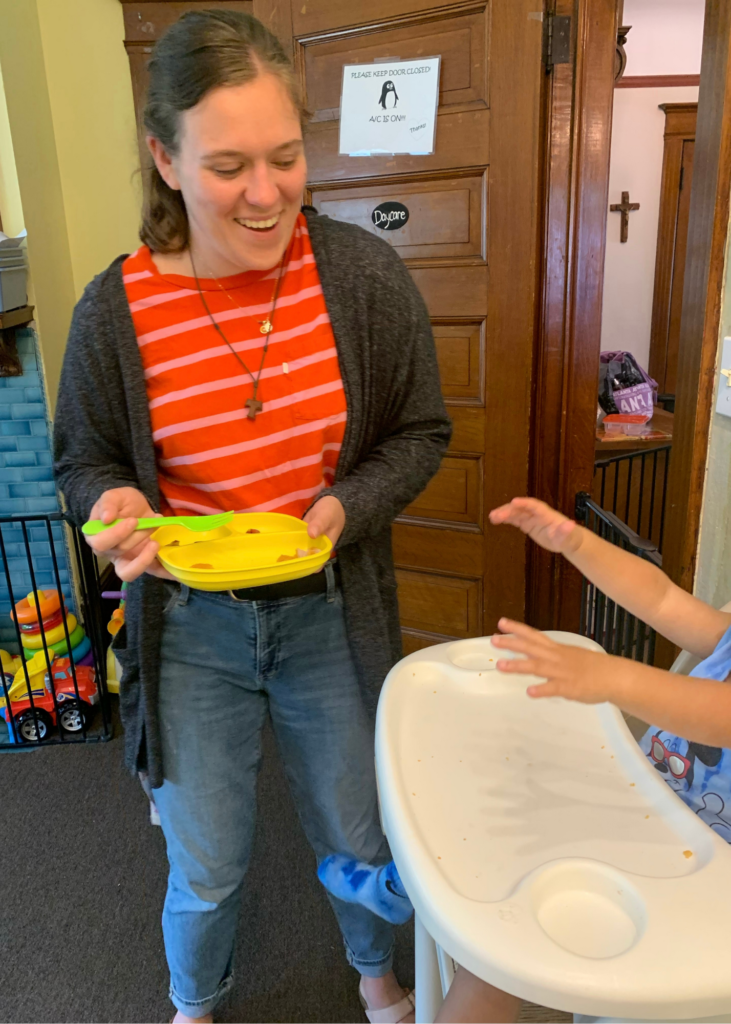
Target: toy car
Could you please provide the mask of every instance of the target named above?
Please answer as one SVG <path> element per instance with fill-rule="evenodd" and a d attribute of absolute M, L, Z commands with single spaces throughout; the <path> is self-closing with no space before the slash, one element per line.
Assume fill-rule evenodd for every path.
<path fill-rule="evenodd" d="M 33 707 L 30 701 L 24 670 L 20 668 L 8 690 L 9 705 L 0 687 L 0 706 L 6 723 L 10 723 L 12 714 L 19 742 L 34 742 L 45 739 L 56 724 L 64 731 L 70 733 L 80 732 L 90 720 L 93 709 L 99 698 L 94 669 L 87 666 L 75 666 L 78 694 L 77 700 L 69 658 L 52 659 L 52 671 L 48 670 L 44 653 L 40 652 L 27 663 Z M 53 679 L 53 691 L 51 687 L 51 675 Z M 56 705 L 53 696 L 55 691 Z"/>

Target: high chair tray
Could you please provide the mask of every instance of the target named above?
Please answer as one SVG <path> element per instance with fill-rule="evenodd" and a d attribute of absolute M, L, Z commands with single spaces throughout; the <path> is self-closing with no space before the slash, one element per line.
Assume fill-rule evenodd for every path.
<path fill-rule="evenodd" d="M 615 707 L 527 697 L 526 688 L 536 677 L 501 674 L 495 667 L 497 657 L 511 657 L 484 638 L 427 648 L 409 656 L 394 668 L 385 682 L 378 707 L 376 757 L 382 820 L 398 868 L 420 918 L 436 942 L 459 963 L 492 984 L 537 1003 L 576 1013 L 668 1020 L 731 1012 L 731 851 L 727 843 L 685 806 L 643 755 Z M 557 641 L 601 650 L 593 641 L 569 633 L 548 633 Z"/>

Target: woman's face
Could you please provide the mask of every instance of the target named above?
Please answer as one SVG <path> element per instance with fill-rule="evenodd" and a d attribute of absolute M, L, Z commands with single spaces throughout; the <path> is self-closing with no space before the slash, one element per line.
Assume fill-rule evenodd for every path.
<path fill-rule="evenodd" d="M 302 200 L 307 173 L 300 119 L 283 83 L 272 74 L 264 73 L 248 84 L 213 89 L 197 105 L 182 114 L 178 154 L 171 158 L 156 139 L 147 140 L 156 163 L 167 185 L 182 191 L 190 223 L 192 255 L 199 275 L 228 276 L 248 269 L 265 270 L 277 266 L 290 240 Z"/>

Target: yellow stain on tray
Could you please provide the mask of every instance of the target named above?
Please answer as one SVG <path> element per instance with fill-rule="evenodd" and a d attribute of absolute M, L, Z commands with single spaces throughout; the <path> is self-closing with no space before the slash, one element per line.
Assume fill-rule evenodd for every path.
<path fill-rule="evenodd" d="M 693 856 L 693 852 L 690 850 L 684 850 L 683 852 L 683 856 L 687 859 L 691 858 Z"/>

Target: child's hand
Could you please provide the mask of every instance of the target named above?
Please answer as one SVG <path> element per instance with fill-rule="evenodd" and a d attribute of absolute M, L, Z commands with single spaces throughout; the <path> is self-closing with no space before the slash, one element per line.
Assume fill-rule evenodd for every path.
<path fill-rule="evenodd" d="M 524 654 L 526 658 L 497 661 L 497 669 L 508 673 L 529 674 L 547 678 L 547 683 L 529 686 L 526 691 L 530 697 L 544 697 L 557 696 L 590 704 L 613 700 L 616 690 L 617 674 L 622 668 L 621 659 L 581 648 L 557 643 L 539 631 L 520 623 L 503 618 L 499 623 L 500 630 L 513 635 L 497 635 L 492 638 L 493 646 Z"/>
<path fill-rule="evenodd" d="M 489 514 L 490 521 L 495 525 L 506 523 L 517 527 L 530 536 L 534 541 L 547 550 L 566 554 L 577 550 L 581 543 L 581 532 L 576 523 L 543 502 L 533 498 L 515 498 L 509 503 L 492 510 Z"/>

